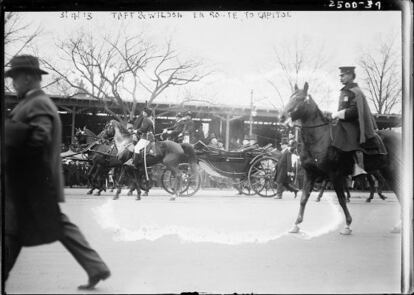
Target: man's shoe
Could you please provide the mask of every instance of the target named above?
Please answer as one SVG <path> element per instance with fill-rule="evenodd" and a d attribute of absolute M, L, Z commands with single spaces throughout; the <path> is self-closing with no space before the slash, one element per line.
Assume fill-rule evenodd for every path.
<path fill-rule="evenodd" d="M 99 281 L 107 279 L 111 274 L 109 270 L 93 276 L 89 278 L 89 282 L 88 283 L 84 285 L 81 285 L 77 288 L 80 290 L 91 290 L 95 288 L 95 287 L 99 282 Z"/>

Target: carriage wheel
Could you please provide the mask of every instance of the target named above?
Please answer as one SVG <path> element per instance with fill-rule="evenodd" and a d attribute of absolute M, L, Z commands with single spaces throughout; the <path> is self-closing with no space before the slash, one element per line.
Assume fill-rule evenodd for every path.
<path fill-rule="evenodd" d="M 199 189 L 201 184 L 201 177 L 198 172 L 194 175 L 191 174 L 190 164 L 186 163 L 179 164 L 179 168 L 182 172 L 182 178 L 183 176 L 182 184 L 181 193 L 180 191 L 181 196 L 189 197 L 194 195 Z M 173 187 L 175 182 L 175 178 L 172 174 L 170 170 L 166 169 L 162 174 L 161 179 L 161 183 L 164 190 L 171 194 L 174 194 Z"/>
<path fill-rule="evenodd" d="M 277 160 L 271 157 L 265 156 L 260 158 L 253 162 L 249 170 L 248 175 L 248 179 L 250 186 L 254 192 L 263 197 L 271 197 L 275 196 L 277 191 L 276 184 L 274 183 L 274 179 L 276 172 Z"/>

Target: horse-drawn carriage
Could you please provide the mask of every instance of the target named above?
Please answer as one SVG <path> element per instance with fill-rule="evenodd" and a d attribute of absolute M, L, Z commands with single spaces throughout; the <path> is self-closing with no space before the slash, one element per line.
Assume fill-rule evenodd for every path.
<path fill-rule="evenodd" d="M 210 175 L 218 177 L 223 177 L 231 179 L 236 187 L 243 193 L 247 195 L 257 194 L 263 197 L 270 197 L 276 195 L 276 188 L 273 181 L 276 172 L 276 168 L 280 153 L 272 149 L 271 144 L 264 147 L 259 147 L 255 145 L 234 151 L 227 151 L 208 146 L 200 141 L 193 145 L 197 155 L 199 166 Z"/>

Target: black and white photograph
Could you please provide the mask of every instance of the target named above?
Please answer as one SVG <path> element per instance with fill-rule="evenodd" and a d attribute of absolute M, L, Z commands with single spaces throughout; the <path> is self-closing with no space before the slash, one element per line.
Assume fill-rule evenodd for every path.
<path fill-rule="evenodd" d="M 384 1 L 327 1 L 324 9 L 249 10 L 238 9 L 144 10 L 86 10 L 4 9 L 4 92 L 2 104 L 2 262 L 2 289 L 7 294 L 102 294 L 221 293 L 288 294 L 411 293 L 413 280 L 412 229 L 413 220 L 412 139 L 412 62 L 412 2 L 402 0 L 398 9 L 384 9 Z"/>

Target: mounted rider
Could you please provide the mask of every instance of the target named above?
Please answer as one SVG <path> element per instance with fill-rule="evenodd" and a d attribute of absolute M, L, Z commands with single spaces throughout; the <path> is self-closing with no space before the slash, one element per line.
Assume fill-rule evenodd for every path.
<path fill-rule="evenodd" d="M 353 177 L 365 173 L 363 161 L 363 153 L 372 154 L 386 154 L 386 150 L 381 138 L 376 134 L 377 124 L 371 112 L 364 94 L 354 80 L 356 78 L 355 67 L 351 66 L 346 67 L 340 67 L 340 81 L 344 86 L 340 91 L 338 111 L 332 114 L 332 119 L 338 119 L 333 138 L 333 145 L 339 149 L 345 151 L 355 151 L 355 163 Z"/>
<path fill-rule="evenodd" d="M 163 138 L 165 138 L 164 133 L 166 136 L 166 138 L 176 142 L 182 142 L 183 132 L 185 121 L 184 123 L 185 119 L 181 112 L 176 113 L 176 121 L 173 126 L 172 126 L 163 130 Z"/>
<path fill-rule="evenodd" d="M 134 162 L 138 161 L 142 158 L 139 155 L 144 148 L 147 147 L 154 135 L 154 123 L 152 117 L 152 111 L 149 107 L 145 107 L 140 115 L 135 122 L 133 132 L 136 136 L 138 140 L 137 144 L 135 145 L 134 152 Z"/>

